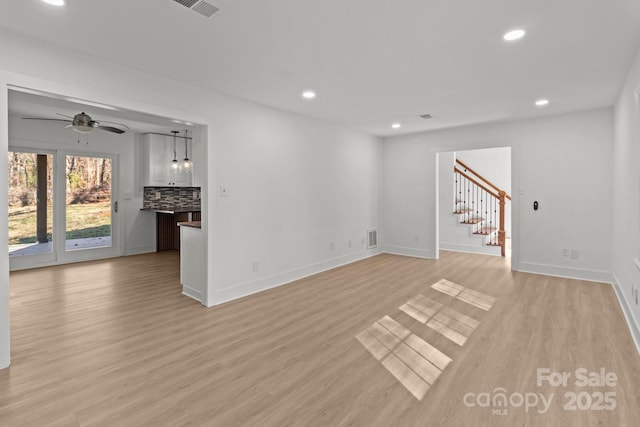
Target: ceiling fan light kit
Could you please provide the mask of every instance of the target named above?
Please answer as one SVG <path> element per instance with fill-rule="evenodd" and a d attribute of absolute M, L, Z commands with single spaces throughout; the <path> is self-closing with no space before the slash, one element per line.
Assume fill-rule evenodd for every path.
<path fill-rule="evenodd" d="M 88 133 L 92 132 L 94 128 L 99 124 L 92 120 L 90 116 L 89 116 L 83 112 L 75 115 L 72 122 L 71 126 L 73 130 L 79 133 Z"/>

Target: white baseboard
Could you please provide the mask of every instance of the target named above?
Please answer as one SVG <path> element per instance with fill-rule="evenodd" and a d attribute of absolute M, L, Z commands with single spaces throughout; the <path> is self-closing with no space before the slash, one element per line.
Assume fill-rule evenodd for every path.
<path fill-rule="evenodd" d="M 206 306 L 210 307 L 276 287 L 313 275 L 374 256 L 382 252 L 378 249 L 372 249 L 351 254 L 310 265 L 274 275 L 261 278 L 257 280 L 242 283 L 215 292 L 214 297 L 209 299 L 213 302 Z"/>
<path fill-rule="evenodd" d="M 201 303 L 203 302 L 203 294 L 201 291 L 191 288 L 187 286 L 183 285 L 182 294 L 197 301 Z"/>
<path fill-rule="evenodd" d="M 628 300 L 626 295 L 623 291 L 617 278 L 615 274 L 613 274 L 613 280 L 612 285 L 623 313 L 626 321 L 628 325 L 632 338 L 636 346 L 637 351 L 640 355 L 640 327 L 632 314 L 631 305 Z"/>
<path fill-rule="evenodd" d="M 436 255 L 433 251 L 429 250 L 414 248 L 401 247 L 393 246 L 384 246 L 382 252 L 397 255 L 407 256 L 420 258 L 431 259 L 436 259 Z"/>
<path fill-rule="evenodd" d="M 552 276 L 568 278 L 595 282 L 612 283 L 613 278 L 611 272 L 583 269 L 569 267 L 541 264 L 525 262 L 520 262 L 516 271 Z"/>
<path fill-rule="evenodd" d="M 7 327 L 6 334 L 1 334 L 3 335 L 2 340 L 3 348 L 0 348 L 0 370 L 5 369 L 10 367 L 11 360 L 10 347 L 10 339 L 9 335 L 8 326 Z M 7 345 L 5 346 L 5 341 Z"/>
<path fill-rule="evenodd" d="M 480 254 L 496 256 L 501 256 L 501 248 L 496 246 L 489 246 L 485 245 L 481 246 L 469 245 L 453 243 L 440 242 L 440 250 L 459 252 Z"/>

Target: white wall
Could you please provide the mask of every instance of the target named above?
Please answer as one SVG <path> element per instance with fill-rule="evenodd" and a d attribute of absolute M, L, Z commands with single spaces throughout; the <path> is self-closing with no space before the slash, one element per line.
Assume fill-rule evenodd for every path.
<path fill-rule="evenodd" d="M 232 98 L 93 58 L 0 30 L 0 102 L 5 99 L 7 85 L 22 86 L 117 106 L 131 110 L 201 124 L 203 145 L 198 157 L 207 163 L 207 171 L 203 171 L 203 231 L 207 236 L 207 304 L 212 305 L 373 254 L 359 242 L 367 229 L 378 226 L 378 199 L 382 143 L 380 139 L 336 126 Z M 8 259 L 0 256 L 0 310 L 1 368 L 8 360 L 8 313 L 6 306 Z M 0 148 L 8 145 L 6 102 L 0 103 Z M 217 197 L 220 183 L 230 187 L 229 198 Z M 0 174 L 6 173 L 6 157 L 0 156 Z M 0 197 L 6 197 L 6 184 L 0 184 Z M 6 210 L 0 210 L 0 222 L 7 222 Z M 254 262 L 258 263 L 258 272 L 253 272 Z M 88 79 L 95 84 L 80 84 Z"/>
<path fill-rule="evenodd" d="M 486 178 L 500 188 L 511 194 L 511 149 L 508 147 L 499 147 L 476 150 L 456 151 L 456 158 L 463 162 Z"/>
<path fill-rule="evenodd" d="M 0 256 L 0 370 L 10 365 L 10 335 L 9 312 L 9 261 L 8 252 L 4 256 Z M 6 147 L 8 139 L 8 90 L 3 90 L 4 86 L 0 85 L 0 137 L 0 147 Z M 8 156 L 0 155 L 0 171 L 5 174 L 8 170 Z M 6 183 L 0 185 L 0 200 L 8 200 L 8 184 Z M 0 226 L 0 241 L 4 242 L 8 242 L 8 227 L 4 226 Z M 8 213 L 6 209 L 0 209 L 0 221 L 4 221 L 3 224 L 8 222 Z"/>
<path fill-rule="evenodd" d="M 636 293 L 640 286 L 640 273 L 631 260 L 640 256 L 640 106 L 636 90 L 640 95 L 640 54 L 639 52 L 627 77 L 615 107 L 615 125 L 613 187 L 613 271 L 615 278 L 616 289 L 621 300 L 627 316 L 631 319 L 632 329 L 639 349 L 640 347 L 640 306 L 636 302 Z"/>
<path fill-rule="evenodd" d="M 119 214 L 116 218 L 120 219 L 120 252 L 127 255 L 131 254 L 154 251 L 155 229 L 153 221 L 149 221 L 152 214 L 140 211 L 142 204 L 142 194 L 135 190 L 134 175 L 140 168 L 136 168 L 134 150 L 136 135 L 130 132 L 120 135 L 98 131 L 91 133 L 87 144 L 84 134 L 81 138 L 81 144 L 77 143 L 77 133 L 65 128 L 61 123 L 41 121 L 26 121 L 18 117 L 11 116 L 9 120 L 9 145 L 18 148 L 28 148 L 76 151 L 85 154 L 110 154 L 117 155 L 119 160 L 118 193 Z M 126 191 L 132 193 L 132 199 L 125 200 L 123 196 Z M 8 103 L 12 103 L 10 94 Z"/>
<path fill-rule="evenodd" d="M 381 141 L 377 138 L 331 125 L 255 105 L 244 104 L 231 107 L 224 113 L 225 126 L 221 131 L 217 155 L 222 160 L 216 164 L 219 184 L 227 187 L 228 197 L 216 199 L 219 229 L 217 239 L 225 244 L 219 245 L 213 257 L 220 267 L 217 272 L 216 302 L 224 301 L 292 280 L 296 278 L 352 261 L 371 254 L 361 242 L 367 229 L 378 226 L 378 174 L 381 162 Z"/>
<path fill-rule="evenodd" d="M 472 126 L 450 130 L 415 134 L 385 139 L 383 150 L 382 211 L 385 251 L 429 257 L 437 257 L 437 178 L 436 153 L 495 147 L 512 147 L 513 228 L 514 250 L 511 266 L 517 270 L 596 280 L 610 281 L 612 213 L 607 207 L 611 205 L 613 109 L 600 109 L 545 118 Z M 562 249 L 578 250 L 577 260 L 562 256 Z M 540 209 L 535 213 L 531 207 L 534 200 L 540 201 Z"/>

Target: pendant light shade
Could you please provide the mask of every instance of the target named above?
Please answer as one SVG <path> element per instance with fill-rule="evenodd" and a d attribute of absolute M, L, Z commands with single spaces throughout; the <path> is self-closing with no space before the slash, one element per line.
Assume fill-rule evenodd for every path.
<path fill-rule="evenodd" d="M 190 172 L 192 168 L 192 161 L 189 159 L 188 154 L 188 130 L 185 130 L 185 135 L 184 139 L 185 145 L 185 157 L 182 162 L 180 166 L 180 169 L 185 172 Z"/>
<path fill-rule="evenodd" d="M 178 170 L 179 166 L 179 163 L 176 157 L 177 156 L 176 151 L 176 135 L 180 132 L 179 131 L 172 131 L 173 135 L 173 159 L 171 162 L 171 166 L 172 170 Z"/>

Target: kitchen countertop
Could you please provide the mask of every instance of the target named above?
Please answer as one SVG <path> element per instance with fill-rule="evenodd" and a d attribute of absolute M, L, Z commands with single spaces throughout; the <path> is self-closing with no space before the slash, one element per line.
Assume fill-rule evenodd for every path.
<path fill-rule="evenodd" d="M 201 227 L 201 221 L 189 221 L 187 222 L 178 222 L 177 224 L 178 226 L 182 226 L 196 228 L 200 229 Z"/>
<path fill-rule="evenodd" d="M 172 209 L 168 208 L 164 209 L 140 208 L 141 211 L 146 211 L 158 213 L 162 213 L 173 214 L 178 213 L 197 212 L 201 212 L 201 209 L 197 209 L 193 208 L 189 209 L 177 208 Z"/>

